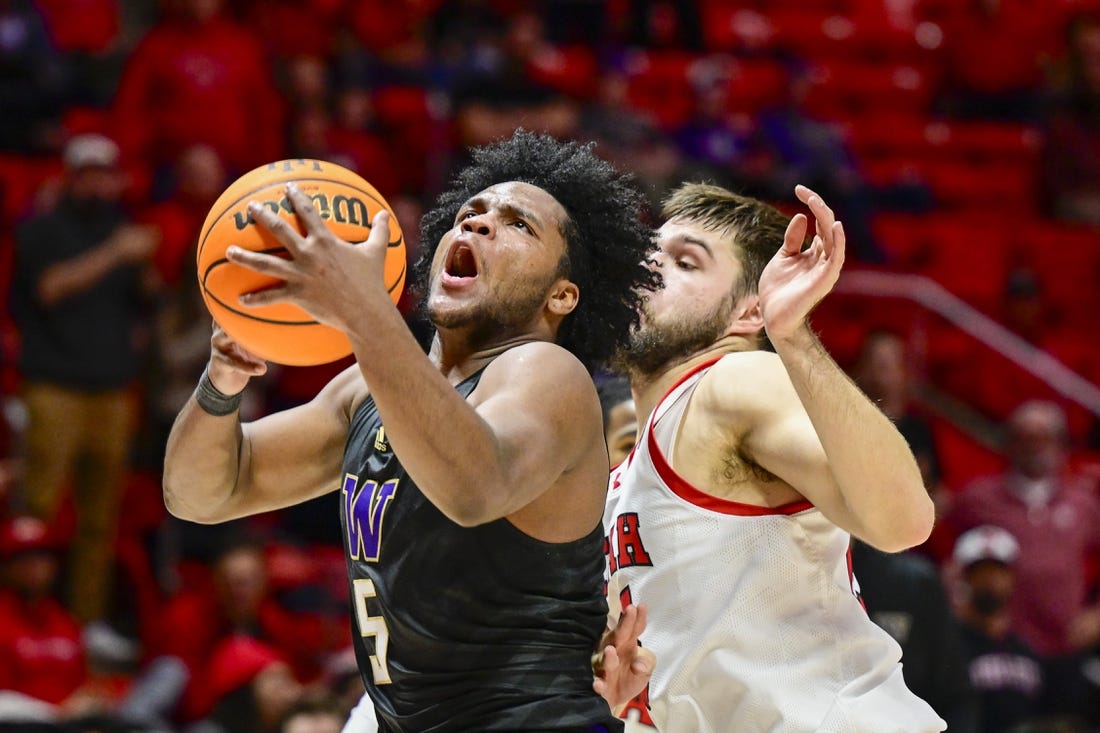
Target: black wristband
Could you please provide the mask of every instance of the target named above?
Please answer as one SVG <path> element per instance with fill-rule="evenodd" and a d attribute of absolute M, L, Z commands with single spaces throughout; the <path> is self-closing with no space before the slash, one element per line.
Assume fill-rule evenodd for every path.
<path fill-rule="evenodd" d="M 209 365 L 206 366 L 200 378 L 194 394 L 197 403 L 205 412 L 213 416 L 223 416 L 228 415 L 238 410 L 242 399 L 243 391 L 233 395 L 226 395 L 214 386 L 208 372 Z"/>

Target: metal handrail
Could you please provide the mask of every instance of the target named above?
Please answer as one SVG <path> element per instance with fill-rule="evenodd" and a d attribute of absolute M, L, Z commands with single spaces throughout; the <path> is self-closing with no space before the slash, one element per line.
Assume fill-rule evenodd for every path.
<path fill-rule="evenodd" d="M 925 276 L 865 270 L 853 270 L 842 273 L 833 292 L 844 294 L 907 299 L 942 317 L 1015 364 L 1048 384 L 1054 391 L 1100 417 L 1100 388 L 1063 364 L 1048 352 L 1033 345 L 976 309 L 933 280 Z"/>

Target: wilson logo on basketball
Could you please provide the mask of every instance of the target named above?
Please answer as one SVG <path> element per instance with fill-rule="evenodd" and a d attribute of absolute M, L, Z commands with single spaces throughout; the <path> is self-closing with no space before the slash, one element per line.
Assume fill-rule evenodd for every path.
<path fill-rule="evenodd" d="M 362 199 L 341 195 L 330 197 L 323 193 L 316 193 L 309 196 L 323 220 L 356 226 L 370 226 L 370 218 L 367 205 Z M 293 209 L 288 199 L 284 196 L 278 200 L 263 200 L 258 203 L 277 213 L 293 214 Z M 255 224 L 254 220 L 246 209 L 233 214 L 234 225 L 239 232 Z"/>

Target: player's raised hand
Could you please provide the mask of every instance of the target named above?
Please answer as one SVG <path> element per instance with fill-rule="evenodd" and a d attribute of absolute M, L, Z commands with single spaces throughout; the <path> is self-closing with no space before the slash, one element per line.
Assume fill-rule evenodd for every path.
<path fill-rule="evenodd" d="M 845 234 L 841 224 L 820 196 L 805 186 L 799 185 L 795 190 L 797 197 L 808 206 L 815 219 L 815 234 L 808 248 L 803 249 L 808 227 L 807 217 L 801 213 L 795 215 L 788 226 L 782 246 L 763 271 L 759 283 L 760 308 L 768 336 L 773 342 L 789 336 L 802 327 L 813 308 L 832 288 L 838 279 L 845 255 Z"/>
<path fill-rule="evenodd" d="M 231 246 L 225 252 L 231 262 L 283 281 L 282 284 L 244 295 L 239 299 L 242 305 L 255 307 L 286 301 L 299 306 L 318 321 L 347 332 L 353 330 L 356 320 L 376 307 L 392 307 L 392 301 L 384 286 L 383 275 L 386 247 L 389 240 L 389 213 L 384 209 L 374 216 L 370 235 L 365 243 L 353 244 L 341 240 L 330 231 L 315 208 L 311 199 L 291 182 L 286 188 L 287 198 L 305 231 L 302 235 L 290 223 L 267 208 L 253 203 L 249 205 L 249 213 L 258 224 L 268 230 L 290 255 L 290 259 Z"/>
<path fill-rule="evenodd" d="M 629 605 L 624 608 L 614 629 L 607 629 L 601 639 L 599 651 L 594 657 L 593 666 L 596 678 L 593 684 L 593 689 L 607 701 L 612 710 L 616 711 L 644 690 L 652 675 L 656 661 L 655 655 L 640 645 L 639 639 L 646 626 L 646 608 L 644 604 L 640 606 Z"/>

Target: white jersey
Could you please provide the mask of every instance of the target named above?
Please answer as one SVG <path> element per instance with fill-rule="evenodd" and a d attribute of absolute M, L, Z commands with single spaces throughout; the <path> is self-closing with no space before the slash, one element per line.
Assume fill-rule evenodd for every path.
<path fill-rule="evenodd" d="M 653 720 L 661 733 L 922 733 L 945 730 L 946 725 L 934 711 L 903 684 L 899 644 L 870 620 L 856 593 L 848 556 L 849 537 L 806 501 L 771 509 L 723 500 L 702 493 L 673 472 L 666 459 L 690 395 L 707 366 L 688 375 L 665 396 L 649 418 L 630 457 L 612 471 L 605 516 L 609 568 L 608 601 L 613 621 L 627 602 L 647 604 L 649 621 L 641 641 L 656 654 L 657 664 L 647 692 Z"/>

